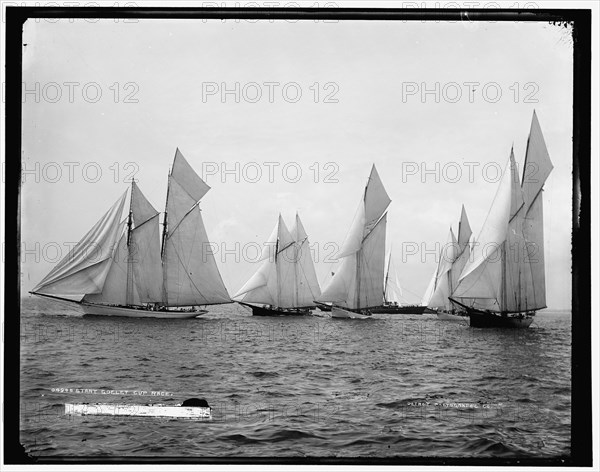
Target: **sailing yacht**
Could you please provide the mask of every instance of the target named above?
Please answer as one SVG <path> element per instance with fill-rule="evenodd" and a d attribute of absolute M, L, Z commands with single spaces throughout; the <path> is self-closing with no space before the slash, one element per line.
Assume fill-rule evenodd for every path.
<path fill-rule="evenodd" d="M 537 117 L 534 110 L 527 146 L 521 181 L 512 149 L 495 197 L 485 222 L 473 248 L 474 255 L 465 266 L 459 279 L 459 283 L 450 300 L 468 312 L 471 327 L 497 327 L 526 328 L 530 326 L 536 311 L 546 307 L 543 225 L 543 186 L 553 168 Z"/>
<path fill-rule="evenodd" d="M 213 254 L 207 251 L 209 240 L 203 223 L 199 202 L 210 188 L 195 172 L 177 148 L 168 181 L 167 201 L 161 237 L 159 214 L 145 197 L 135 182 L 131 184 L 129 206 L 126 218 L 122 219 L 127 194 L 127 190 L 76 245 L 30 293 L 81 306 L 85 314 L 111 316 L 165 318 L 192 318 L 208 312 L 197 306 L 227 303 L 231 301 L 220 275 Z"/>
<path fill-rule="evenodd" d="M 470 252 L 469 240 L 472 233 L 465 209 L 463 204 L 459 221 L 458 240 L 455 236 L 451 228 L 445 245 L 440 252 L 438 265 L 432 279 L 431 295 L 427 302 L 428 308 L 435 311 L 439 319 L 449 321 L 465 321 L 469 318 L 466 310 L 454 306 L 449 299 L 458 283 L 458 279 L 465 265 L 469 258 Z"/>
<path fill-rule="evenodd" d="M 308 238 L 298 214 L 296 214 L 295 224 L 290 232 L 280 214 L 277 223 L 261 255 L 262 264 L 257 271 L 238 292 L 234 297 L 238 303 L 251 308 L 254 316 L 308 315 L 315 306 L 314 300 L 321 294 L 311 254 Z"/>
<path fill-rule="evenodd" d="M 353 222 L 338 256 L 342 261 L 337 271 L 321 295 L 316 301 L 321 303 L 332 302 L 332 318 L 366 318 L 372 315 L 370 310 L 381 305 L 384 288 L 385 240 L 387 216 L 385 212 L 391 201 L 383 185 L 374 164 Z"/>

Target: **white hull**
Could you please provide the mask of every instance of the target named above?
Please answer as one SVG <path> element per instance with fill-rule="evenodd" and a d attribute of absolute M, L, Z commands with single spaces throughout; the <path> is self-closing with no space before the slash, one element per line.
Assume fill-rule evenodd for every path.
<path fill-rule="evenodd" d="M 439 312 L 435 315 L 437 315 L 438 319 L 446 321 L 460 322 L 464 322 L 468 323 L 469 322 L 469 318 L 468 314 L 462 315 L 453 314 L 449 313 L 441 312 Z"/>
<path fill-rule="evenodd" d="M 125 416 L 148 417 L 181 418 L 185 418 L 197 420 L 212 420 L 211 407 L 196 407 L 168 406 L 159 404 L 151 405 L 147 405 L 99 403 L 89 404 L 85 403 L 81 404 L 71 404 L 67 403 L 65 406 L 65 415 L 88 416 L 86 415 L 107 416 Z"/>
<path fill-rule="evenodd" d="M 208 312 L 206 310 L 184 311 L 175 310 L 165 311 L 156 311 L 123 307 L 119 306 L 97 305 L 95 304 L 81 303 L 81 307 L 86 315 L 109 316 L 113 316 L 137 318 L 150 318 L 173 319 L 195 318 Z"/>
<path fill-rule="evenodd" d="M 332 318 L 341 318 L 362 319 L 371 318 L 371 316 L 365 315 L 358 313 L 353 312 L 339 307 L 333 306 L 331 313 Z"/>

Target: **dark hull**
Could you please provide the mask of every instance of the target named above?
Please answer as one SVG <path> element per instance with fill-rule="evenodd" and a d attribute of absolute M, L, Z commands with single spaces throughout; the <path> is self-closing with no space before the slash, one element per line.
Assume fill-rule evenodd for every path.
<path fill-rule="evenodd" d="M 370 309 L 371 313 L 390 314 L 415 314 L 419 315 L 424 313 L 426 306 L 393 306 L 395 305 L 385 306 L 386 305 Z"/>
<path fill-rule="evenodd" d="M 251 306 L 253 316 L 297 316 L 310 315 L 310 309 L 284 309 L 266 308 L 254 306 Z"/>
<path fill-rule="evenodd" d="M 482 312 L 474 310 L 469 310 L 469 323 L 471 327 L 486 328 L 500 328 L 523 329 L 528 328 L 533 321 L 533 317 L 523 315 L 507 316 L 503 316 L 499 314 L 495 314 L 486 312 Z"/>

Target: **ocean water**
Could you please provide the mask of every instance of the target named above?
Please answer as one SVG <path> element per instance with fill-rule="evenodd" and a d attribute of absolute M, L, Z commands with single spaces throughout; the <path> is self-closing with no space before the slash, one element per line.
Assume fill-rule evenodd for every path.
<path fill-rule="evenodd" d="M 253 317 L 240 305 L 213 306 L 207 315 L 193 320 L 152 320 L 82 316 L 78 308 L 36 298 L 22 299 L 21 325 L 21 441 L 27 453 L 34 457 L 57 456 L 286 457 L 556 457 L 570 454 L 571 315 L 567 312 L 540 312 L 530 330 L 479 329 L 437 319 L 434 315 L 379 315 L 369 320 L 336 320 L 316 310 L 314 316 L 279 318 Z M 213 409 L 213 422 L 124 417 L 65 416 L 64 403 L 153 403 L 174 404 L 191 397 L 205 398 Z"/>

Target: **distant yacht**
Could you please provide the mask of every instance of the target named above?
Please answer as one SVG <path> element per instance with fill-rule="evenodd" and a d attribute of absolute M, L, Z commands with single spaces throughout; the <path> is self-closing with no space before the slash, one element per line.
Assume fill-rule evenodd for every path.
<path fill-rule="evenodd" d="M 374 164 L 352 225 L 340 252 L 337 257 L 342 259 L 340 266 L 321 295 L 316 301 L 322 303 L 330 302 L 332 306 L 332 318 L 366 318 L 371 316 L 371 309 L 381 306 L 384 287 L 385 243 L 387 213 L 384 213 L 391 201 L 383 185 Z"/>
<path fill-rule="evenodd" d="M 454 306 L 447 297 L 452 296 L 454 289 L 457 285 L 459 277 L 470 256 L 470 249 L 469 240 L 472 233 L 465 209 L 463 204 L 459 222 L 458 237 L 457 241 L 451 227 L 446 244 L 442 249 L 439 256 L 438 265 L 433 275 L 430 288 L 430 295 L 427 301 L 427 307 L 437 313 L 438 319 L 449 321 L 468 321 L 468 315 L 465 309 Z"/>
<path fill-rule="evenodd" d="M 213 254 L 206 251 L 209 241 L 202 219 L 199 201 L 210 188 L 195 172 L 177 148 L 168 181 L 167 201 L 161 237 L 159 214 L 144 196 L 136 183 L 132 182 L 127 217 L 121 220 L 127 193 L 126 191 L 107 212 L 79 242 L 30 293 L 40 296 L 80 305 L 85 314 L 142 318 L 192 318 L 208 312 L 197 306 L 227 303 L 231 301 L 220 275 Z"/>
<path fill-rule="evenodd" d="M 542 193 L 544 184 L 553 168 L 537 117 L 534 111 L 523 168 L 523 176 L 520 182 L 514 154 L 511 148 L 510 157 L 486 220 L 473 248 L 474 255 L 465 266 L 459 280 L 458 286 L 450 299 L 468 312 L 471 327 L 496 327 L 527 328 L 532 322 L 536 311 L 546 307 Z"/>
<path fill-rule="evenodd" d="M 264 316 L 303 315 L 310 314 L 310 310 L 316 306 L 314 300 L 321 294 L 312 258 L 308 237 L 297 213 L 295 224 L 291 232 L 287 228 L 280 214 L 278 222 L 270 237 L 261 257 L 262 264 L 257 271 L 238 292 L 234 297 L 239 303 L 252 309 L 253 316 Z"/>

